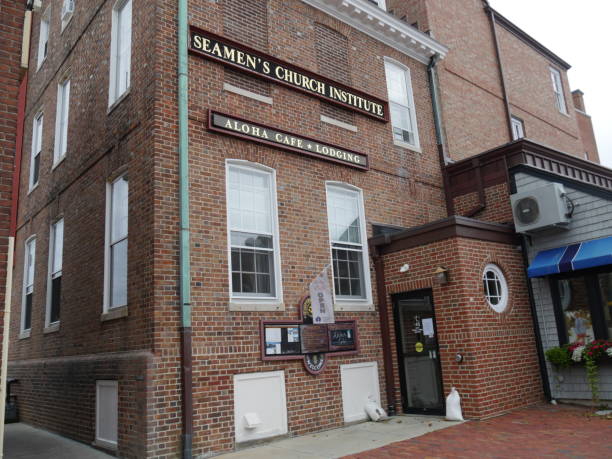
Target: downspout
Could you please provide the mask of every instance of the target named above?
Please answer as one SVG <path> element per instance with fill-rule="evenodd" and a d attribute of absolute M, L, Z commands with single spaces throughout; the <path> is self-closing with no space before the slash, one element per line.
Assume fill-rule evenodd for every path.
<path fill-rule="evenodd" d="M 32 11 L 32 1 L 28 1 L 24 17 L 22 41 L 21 66 L 25 71 L 19 86 L 18 97 L 16 135 L 12 181 L 10 217 L 7 251 L 7 257 L 5 293 L 1 360 L 0 373 L 0 458 L 4 457 L 4 440 L 5 420 L 6 392 L 8 369 L 8 353 L 10 332 L 12 285 L 12 279 L 14 259 L 14 251 L 17 223 L 21 167 L 23 143 L 26 100 L 28 81 L 28 70 L 31 35 Z"/>
<path fill-rule="evenodd" d="M 509 141 L 513 140 L 512 124 L 511 119 L 512 121 L 510 106 L 506 86 L 505 78 L 499 45 L 496 25 L 495 12 L 490 6 L 487 0 L 484 1 L 485 6 L 485 10 L 489 13 L 490 23 L 493 37 L 496 56 L 500 74 L 500 80 L 502 92 L 505 108 L 507 121 L 507 125 L 509 137 Z"/>
<path fill-rule="evenodd" d="M 443 182 L 447 216 L 454 216 L 454 207 L 453 200 L 450 194 L 450 184 L 446 167 L 449 161 L 444 148 L 444 136 L 443 132 L 441 111 L 439 103 L 436 67 L 439 58 L 438 54 L 431 57 L 427 68 L 428 74 L 430 94 L 433 112 L 437 146 Z"/>
<path fill-rule="evenodd" d="M 384 269 L 384 261 L 378 246 L 373 246 L 371 251 L 374 264 L 376 279 L 378 304 L 383 356 L 387 401 L 387 413 L 390 415 L 395 415 L 395 403 L 396 405 L 392 353 L 391 346 L 389 322 L 386 283 Z"/>
<path fill-rule="evenodd" d="M 178 0 L 178 129 L 179 143 L 178 147 L 179 159 L 180 227 L 180 278 L 181 324 L 181 359 L 183 431 L 182 437 L 183 459 L 192 459 L 193 423 L 193 392 L 192 369 L 192 338 L 191 305 L 190 248 L 189 209 L 189 177 L 188 110 L 188 0 Z"/>

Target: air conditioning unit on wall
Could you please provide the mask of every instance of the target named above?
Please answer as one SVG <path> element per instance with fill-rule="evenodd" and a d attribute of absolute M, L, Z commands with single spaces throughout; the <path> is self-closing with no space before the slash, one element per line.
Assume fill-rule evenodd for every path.
<path fill-rule="evenodd" d="M 571 212 L 568 206 L 570 202 L 566 195 L 563 185 L 558 183 L 552 183 L 527 191 L 514 194 L 510 196 L 516 232 L 523 233 L 534 233 L 556 228 L 567 228 L 571 218 Z"/>

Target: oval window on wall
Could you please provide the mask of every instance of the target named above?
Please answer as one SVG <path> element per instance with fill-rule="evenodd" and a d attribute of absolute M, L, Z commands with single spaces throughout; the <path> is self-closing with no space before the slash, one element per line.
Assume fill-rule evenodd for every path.
<path fill-rule="evenodd" d="M 501 313 L 506 310 L 508 303 L 508 285 L 504 275 L 499 267 L 494 264 L 486 264 L 483 274 L 483 284 L 485 297 L 488 304 L 494 311 Z"/>

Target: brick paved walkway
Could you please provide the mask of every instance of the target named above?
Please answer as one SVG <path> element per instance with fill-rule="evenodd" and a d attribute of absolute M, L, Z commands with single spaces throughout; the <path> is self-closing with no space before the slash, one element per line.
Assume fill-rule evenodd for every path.
<path fill-rule="evenodd" d="M 429 459 L 466 458 L 593 458 L 601 459 L 612 458 L 612 420 L 592 417 L 589 410 L 577 407 L 545 405 L 516 411 L 509 414 L 484 421 L 473 421 L 430 433 L 413 439 L 397 442 L 386 446 L 346 457 L 357 459 L 398 458 L 425 458 Z"/>

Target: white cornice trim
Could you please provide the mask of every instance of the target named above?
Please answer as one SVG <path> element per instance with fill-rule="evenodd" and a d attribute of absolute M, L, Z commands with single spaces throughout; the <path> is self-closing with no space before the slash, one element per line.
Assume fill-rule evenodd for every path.
<path fill-rule="evenodd" d="M 301 0 L 305 3 L 324 12 L 395 49 L 425 64 L 429 63 L 432 56 L 437 55 L 443 59 L 449 49 L 427 35 L 390 14 L 365 0 Z"/>

